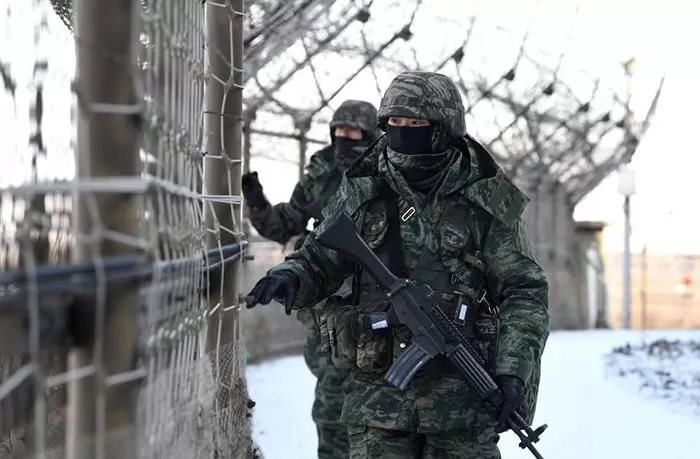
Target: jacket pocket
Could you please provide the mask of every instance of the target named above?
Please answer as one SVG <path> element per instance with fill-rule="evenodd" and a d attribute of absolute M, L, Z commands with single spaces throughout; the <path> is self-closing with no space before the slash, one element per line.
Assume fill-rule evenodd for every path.
<path fill-rule="evenodd" d="M 353 324 L 357 315 L 357 308 L 354 306 L 333 305 L 333 307 L 323 309 L 322 327 L 323 345 L 328 347 L 330 358 L 330 362 L 333 367 L 340 369 L 350 369 L 354 367 L 357 359 L 357 342 L 353 330 Z"/>

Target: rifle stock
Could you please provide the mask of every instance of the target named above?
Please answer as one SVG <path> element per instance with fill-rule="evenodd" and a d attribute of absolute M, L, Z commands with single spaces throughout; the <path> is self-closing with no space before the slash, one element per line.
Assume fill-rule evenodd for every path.
<path fill-rule="evenodd" d="M 330 221 L 326 226 L 324 231 L 316 236 L 316 240 L 323 246 L 341 253 L 344 257 L 349 258 L 362 264 L 379 283 L 381 285 L 387 287 L 396 285 L 401 281 L 381 261 L 361 237 L 355 228 L 353 221 L 346 212 L 341 212 Z"/>

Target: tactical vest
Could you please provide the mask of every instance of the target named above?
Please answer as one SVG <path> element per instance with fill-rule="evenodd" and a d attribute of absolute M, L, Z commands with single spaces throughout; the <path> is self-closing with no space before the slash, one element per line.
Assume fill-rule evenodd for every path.
<path fill-rule="evenodd" d="M 478 234 L 485 234 L 485 230 L 477 233 L 473 222 L 487 222 L 483 211 L 460 197 L 450 198 L 442 212 L 434 232 L 426 237 L 423 252 L 413 267 L 407 269 L 401 260 L 397 260 L 401 247 L 398 218 L 410 225 L 419 215 L 398 217 L 397 195 L 385 192 L 368 203 L 360 228 L 365 241 L 394 273 L 428 285 L 434 290 L 437 303 L 477 348 L 490 367 L 494 364 L 498 327 L 498 311 L 491 300 L 486 286 L 485 267 L 480 251 L 484 241 L 476 240 Z M 355 303 L 332 311 L 326 309 L 329 346 L 333 365 L 343 368 L 353 368 L 362 373 L 383 373 L 407 346 L 411 339 L 410 332 L 403 327 L 394 327 L 368 332 L 358 329 L 356 315 L 388 311 L 389 303 L 385 292 L 368 273 L 358 269 L 355 274 L 354 291 Z M 436 358 L 426 365 L 416 376 L 439 376 L 453 371 L 445 359 Z"/>
<path fill-rule="evenodd" d="M 446 207 L 432 233 L 425 238 L 425 251 L 407 275 L 414 280 L 427 283 L 436 291 L 435 297 L 440 307 L 461 329 L 463 333 L 479 350 L 489 371 L 493 371 L 500 327 L 497 300 L 489 295 L 485 274 L 486 268 L 482 254 L 488 227 L 495 217 L 507 222 L 519 216 L 520 206 L 503 206 L 500 190 L 505 188 L 500 186 L 484 204 L 498 211 L 493 214 L 459 194 L 449 196 L 445 203 Z M 406 347 L 410 336 L 404 328 L 389 328 L 367 332 L 357 315 L 375 311 L 384 312 L 390 307 L 387 297 L 367 274 L 356 271 L 354 287 L 355 300 L 323 309 L 321 317 L 321 338 L 330 355 L 331 364 L 337 367 L 354 369 L 357 377 L 381 380 L 385 371 Z M 378 197 L 363 205 L 364 209 L 359 213 L 361 220 L 356 222 L 366 242 L 392 269 L 390 261 L 391 246 L 387 242 L 394 240 L 400 243 L 401 239 L 394 228 L 390 228 L 385 199 Z M 536 407 L 541 368 L 539 360 L 533 363 L 533 371 L 525 385 L 522 404 L 519 411 L 528 423 L 532 423 Z M 438 373 L 443 374 L 451 372 L 448 364 L 434 358 L 416 377 Z M 477 143 L 473 141 L 478 152 L 489 153 Z M 465 298 L 467 308 L 461 308 Z"/>

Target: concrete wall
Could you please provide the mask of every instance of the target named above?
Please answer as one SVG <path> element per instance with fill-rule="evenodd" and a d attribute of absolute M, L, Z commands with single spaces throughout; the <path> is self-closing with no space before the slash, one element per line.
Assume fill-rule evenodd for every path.
<path fill-rule="evenodd" d="M 631 328 L 700 328 L 700 268 L 700 255 L 671 255 L 650 253 L 646 255 L 635 253 L 631 255 Z M 606 275 L 609 292 L 609 313 L 612 327 L 621 327 L 623 314 L 622 303 L 622 253 L 605 253 Z M 682 289 L 682 281 L 686 275 L 691 284 Z"/>
<path fill-rule="evenodd" d="M 573 207 L 569 202 L 565 190 L 556 183 L 544 182 L 535 186 L 524 188 L 531 201 L 525 212 L 525 219 L 540 262 L 547 273 L 550 285 L 550 321 L 552 329 L 582 329 L 588 321 L 585 307 L 584 274 L 581 265 L 581 254 L 576 232 L 576 224 L 573 218 Z"/>

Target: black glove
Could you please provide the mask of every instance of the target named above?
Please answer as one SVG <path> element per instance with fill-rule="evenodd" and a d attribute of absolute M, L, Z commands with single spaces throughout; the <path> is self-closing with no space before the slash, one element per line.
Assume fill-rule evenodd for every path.
<path fill-rule="evenodd" d="M 248 308 L 252 308 L 259 304 L 268 305 L 273 298 L 285 305 L 285 314 L 291 315 L 293 307 L 299 287 L 299 278 L 295 273 L 289 270 L 279 270 L 271 273 L 259 280 L 253 288 L 248 294 L 245 299 Z"/>
<path fill-rule="evenodd" d="M 257 172 L 250 172 L 243 175 L 241 181 L 241 186 L 244 199 L 249 207 L 258 208 L 264 208 L 269 204 L 263 192 L 263 187 L 259 181 Z"/>
<path fill-rule="evenodd" d="M 524 385 L 520 378 L 513 376 L 498 376 L 494 379 L 500 389 L 502 397 L 502 401 L 498 409 L 498 414 L 496 432 L 501 433 L 509 429 L 506 423 L 508 419 L 520 405 L 522 401 Z"/>

